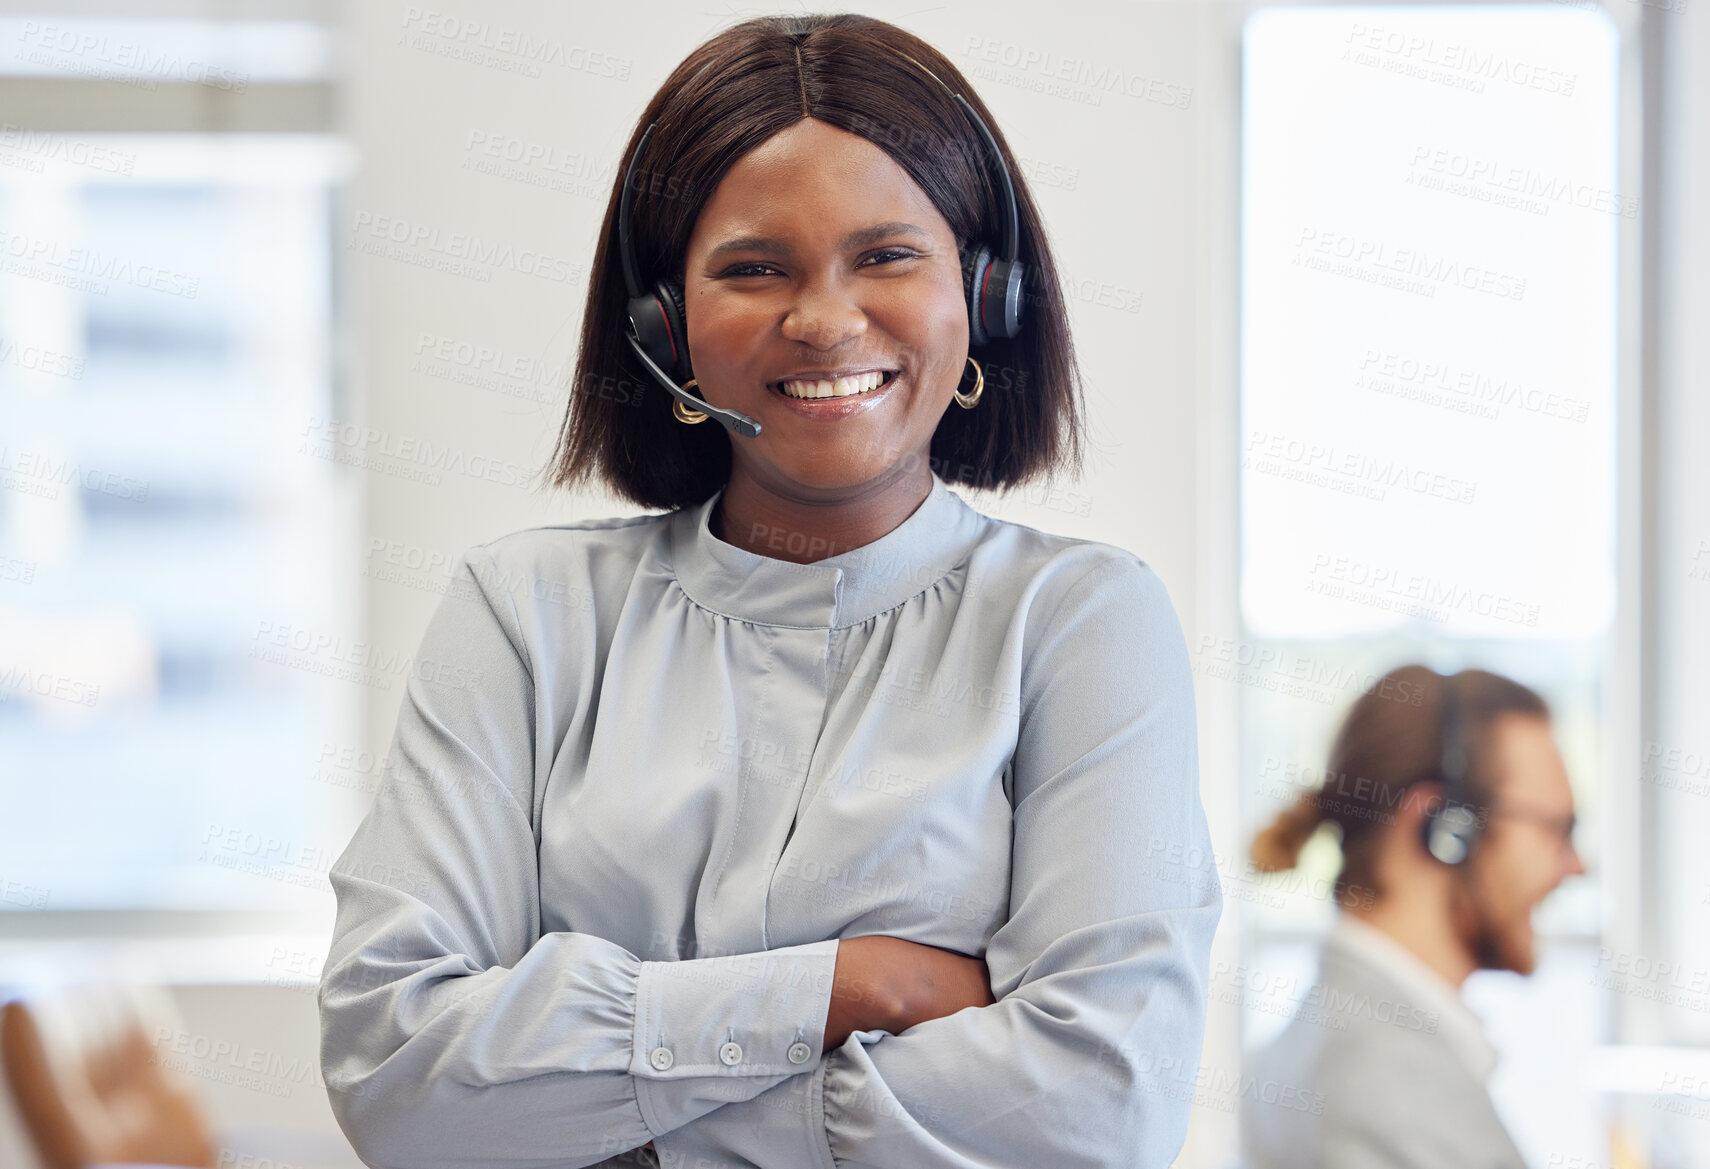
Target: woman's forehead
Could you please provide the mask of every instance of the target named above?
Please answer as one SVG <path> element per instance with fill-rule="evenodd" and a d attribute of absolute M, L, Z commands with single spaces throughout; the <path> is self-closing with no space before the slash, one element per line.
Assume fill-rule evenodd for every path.
<path fill-rule="evenodd" d="M 698 217 L 690 245 L 713 249 L 736 237 L 842 242 L 852 233 L 890 223 L 907 223 L 934 235 L 949 234 L 949 228 L 922 189 L 883 149 L 863 138 L 812 119 L 804 119 L 747 153 L 724 175 Z"/>

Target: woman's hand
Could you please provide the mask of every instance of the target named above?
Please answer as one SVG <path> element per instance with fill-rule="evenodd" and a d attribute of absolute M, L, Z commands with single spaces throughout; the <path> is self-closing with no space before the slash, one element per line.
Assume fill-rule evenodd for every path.
<path fill-rule="evenodd" d="M 830 1051 L 841 1045 L 856 1030 L 882 1029 L 896 1034 L 927 1020 L 948 1016 L 966 1007 L 980 1007 L 993 1004 L 988 971 L 984 961 L 932 946 L 881 935 L 840 940 L 823 1050 Z"/>

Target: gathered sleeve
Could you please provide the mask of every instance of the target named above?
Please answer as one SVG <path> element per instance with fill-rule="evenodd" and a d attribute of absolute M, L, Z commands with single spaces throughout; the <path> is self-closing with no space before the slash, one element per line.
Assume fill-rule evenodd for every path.
<path fill-rule="evenodd" d="M 338 905 L 319 993 L 321 1067 L 334 1115 L 360 1157 L 376 1169 L 424 1169 L 479 1164 L 489 1169 L 574 1169 L 633 1149 L 715 1109 L 814 1072 L 820 1060 L 838 943 L 834 940 L 764 952 L 665 962 L 646 961 L 606 938 L 572 931 L 541 934 L 537 836 L 532 820 L 537 757 L 535 677 L 516 608 L 490 553 L 480 546 L 461 556 L 412 662 L 386 770 L 372 806 L 329 874 Z M 732 1065 L 727 1044 L 733 1027 L 742 1031 L 744 1055 Z"/>
<path fill-rule="evenodd" d="M 711 1166 L 840 1169 L 1037 1169 L 1041 1166 L 1166 1169 L 1184 1143 L 1204 1035 L 1211 945 L 1223 902 L 1198 786 L 1195 711 L 1187 646 L 1164 585 L 1145 563 L 1125 552 L 1094 567 L 1063 596 L 1029 655 L 1014 770 L 1010 917 L 992 936 L 986 954 L 995 1003 L 917 1025 L 902 1033 L 858 1032 L 824 1058 L 812 1076 L 797 1078 L 692 1122 L 659 1144 L 668 1155 Z"/>

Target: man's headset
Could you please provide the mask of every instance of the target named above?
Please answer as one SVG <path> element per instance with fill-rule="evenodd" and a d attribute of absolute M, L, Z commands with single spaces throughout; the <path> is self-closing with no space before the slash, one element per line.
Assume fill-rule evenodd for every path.
<path fill-rule="evenodd" d="M 1444 864 L 1459 865 L 1465 861 L 1482 835 L 1482 819 L 1472 805 L 1467 783 L 1469 760 L 1464 711 L 1459 692 L 1459 682 L 1457 676 L 1443 676 L 1439 733 L 1439 758 L 1436 771 L 1445 788 L 1441 803 L 1423 821 L 1423 844 L 1428 853 Z"/>
<path fill-rule="evenodd" d="M 730 430 L 750 438 L 759 436 L 761 425 L 745 414 L 712 406 L 679 385 L 692 377 L 686 337 L 685 297 L 681 288 L 669 279 L 657 280 L 649 292 L 642 287 L 629 224 L 629 203 L 636 166 L 657 123 L 648 124 L 627 167 L 619 203 L 618 228 L 622 269 L 628 294 L 626 339 L 644 365 L 664 389 L 688 407 L 710 415 Z M 1001 178 L 1005 207 L 1001 258 L 995 258 L 983 243 L 975 251 L 971 272 L 963 271 L 969 298 L 970 342 L 977 345 L 996 339 L 1018 336 L 1025 265 L 1018 260 L 1018 211 L 1010 176 L 994 137 L 963 96 L 951 90 L 953 97 L 984 139 L 988 158 Z"/>

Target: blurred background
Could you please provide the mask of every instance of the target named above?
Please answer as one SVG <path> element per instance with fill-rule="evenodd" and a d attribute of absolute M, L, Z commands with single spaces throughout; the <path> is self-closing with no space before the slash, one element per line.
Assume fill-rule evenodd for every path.
<path fill-rule="evenodd" d="M 1227 902 L 1213 963 L 1211 1015 L 1183 1167 L 1235 1167 L 1242 1060 L 1288 1021 L 1331 913 L 1335 849 L 1315 845 L 1301 871 L 1264 877 L 1244 860 L 1251 831 L 1321 778 L 1331 733 L 1356 696 L 1401 661 L 1499 670 L 1544 694 L 1576 789 L 1588 868 L 1543 905 L 1537 975 L 1475 974 L 1465 992 L 1503 1056 L 1490 1091 L 1533 1166 L 1710 1165 L 1710 527 L 1710 6 L 1700 0 L 1275 5 L 1219 0 L 858 6 L 938 45 L 991 107 L 1042 209 L 1062 269 L 1091 411 L 1087 474 L 1005 499 L 957 489 L 988 514 L 1135 550 L 1169 585 L 1195 664 L 1203 790 Z M 633 512 L 612 498 L 536 491 L 563 415 L 592 250 L 627 135 L 656 86 L 695 44 L 766 7 L 589 4 L 139 0 L 45 4 L 0 2 L 0 998 L 104 978 L 146 988 L 147 1046 L 190 1090 L 222 1166 L 354 1166 L 320 1083 L 314 992 L 334 914 L 327 873 L 373 796 L 421 630 L 463 549 L 524 526 Z M 0 1166 L 44 1164 L 16 1115 L 17 1083 L 0 1093 Z"/>

